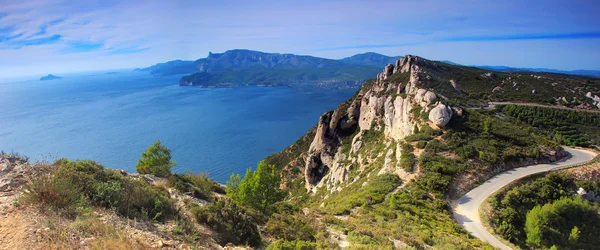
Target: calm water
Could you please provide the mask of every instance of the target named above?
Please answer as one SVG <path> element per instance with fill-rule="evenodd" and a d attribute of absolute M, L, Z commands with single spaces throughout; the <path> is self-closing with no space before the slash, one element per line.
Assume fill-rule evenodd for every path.
<path fill-rule="evenodd" d="M 93 159 L 107 167 L 135 171 L 135 165 L 142 152 L 158 138 L 171 149 L 173 158 L 178 164 L 174 171 L 208 172 L 210 176 L 220 182 L 225 182 L 231 173 L 241 173 L 268 155 L 279 151 L 292 143 L 318 122 L 319 114 L 335 108 L 338 104 L 352 96 L 355 90 L 339 90 L 315 88 L 294 88 L 280 87 L 274 88 L 254 87 L 223 89 L 208 89 L 177 86 L 179 77 L 152 77 L 145 73 L 124 71 L 112 74 L 103 73 L 72 75 L 59 80 L 0 83 L 0 149 L 9 152 L 17 152 L 36 160 L 52 161 L 58 157 L 73 159 Z"/>

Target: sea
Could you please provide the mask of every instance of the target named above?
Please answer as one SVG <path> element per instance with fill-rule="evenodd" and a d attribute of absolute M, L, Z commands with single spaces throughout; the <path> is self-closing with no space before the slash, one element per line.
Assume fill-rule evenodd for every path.
<path fill-rule="evenodd" d="M 29 157 L 30 161 L 50 163 L 60 158 L 94 160 L 108 168 L 121 169 L 135 173 L 135 166 L 143 151 L 158 139 L 172 151 L 172 158 L 177 164 L 172 171 L 182 173 L 188 171 L 205 174 L 224 184 L 232 173 L 243 174 L 247 168 L 254 167 L 267 156 L 280 151 L 293 143 L 317 123 L 321 114 L 336 107 L 355 93 L 357 88 L 336 89 L 305 85 L 294 87 L 261 87 L 207 88 L 178 86 L 179 76 L 157 77 L 144 72 L 125 70 L 106 72 L 93 72 L 63 75 L 63 79 L 44 81 L 37 79 L 20 80 L 0 83 L 0 150 L 9 153 L 18 153 Z"/>

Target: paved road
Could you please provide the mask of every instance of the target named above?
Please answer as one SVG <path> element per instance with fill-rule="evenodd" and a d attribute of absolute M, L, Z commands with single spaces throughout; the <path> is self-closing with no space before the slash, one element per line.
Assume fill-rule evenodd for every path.
<path fill-rule="evenodd" d="M 469 109 L 477 110 L 478 109 L 487 109 L 485 110 L 494 109 L 496 105 L 497 106 L 506 105 L 529 106 L 540 107 L 558 109 L 568 110 L 582 112 L 596 113 L 600 113 L 600 110 L 594 109 L 588 109 L 572 108 L 564 106 L 553 105 L 549 105 L 536 103 L 514 102 L 488 102 L 487 106 L 480 107 L 476 107 L 468 108 Z"/>
<path fill-rule="evenodd" d="M 532 174 L 543 172 L 585 163 L 593 159 L 597 155 L 592 152 L 578 149 L 568 148 L 564 148 L 570 155 L 568 158 L 551 164 L 542 164 L 519 168 L 514 169 L 503 172 L 493 177 L 481 185 L 471 191 L 452 204 L 453 210 L 453 215 L 460 225 L 473 235 L 483 241 L 487 242 L 493 246 L 502 249 L 511 249 L 496 238 L 485 229 L 481 222 L 479 212 L 479 208 L 484 201 L 491 195 L 506 185 L 516 180 Z"/>

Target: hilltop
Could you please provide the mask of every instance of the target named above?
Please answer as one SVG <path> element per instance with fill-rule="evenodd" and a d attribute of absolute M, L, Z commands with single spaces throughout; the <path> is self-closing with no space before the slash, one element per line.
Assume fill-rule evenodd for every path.
<path fill-rule="evenodd" d="M 48 76 L 44 76 L 40 78 L 41 81 L 52 80 L 59 79 L 63 78 L 61 77 L 50 74 L 46 75 Z"/>

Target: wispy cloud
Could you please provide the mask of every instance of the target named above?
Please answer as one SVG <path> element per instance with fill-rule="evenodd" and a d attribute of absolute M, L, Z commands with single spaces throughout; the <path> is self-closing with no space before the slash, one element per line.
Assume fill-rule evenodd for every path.
<path fill-rule="evenodd" d="M 4 1 L 0 6 L 0 75 L 17 71 L 28 73 L 32 68 L 42 71 L 61 67 L 71 70 L 95 68 L 138 67 L 175 59 L 196 59 L 207 55 L 208 51 L 221 52 L 230 49 L 241 48 L 284 53 L 308 53 L 316 56 L 339 58 L 368 51 L 393 55 L 410 54 L 431 55 L 441 59 L 472 63 L 501 64 L 500 57 L 514 65 L 520 62 L 552 62 L 558 65 L 529 65 L 532 66 L 559 67 L 558 62 L 573 68 L 588 65 L 600 65 L 600 50 L 597 45 L 600 38 L 600 21 L 597 14 L 600 6 L 594 0 L 572 0 L 566 5 L 560 1 L 534 0 L 529 1 L 507 0 L 500 2 L 461 0 L 450 1 L 440 0 L 410 1 L 382 0 L 365 1 L 357 0 L 288 0 L 284 1 L 268 0 L 221 2 L 202 0 L 157 1 L 149 0 L 114 1 L 23 0 L 19 1 Z M 550 60 L 546 55 L 574 60 Z"/>
<path fill-rule="evenodd" d="M 59 51 L 62 53 L 79 53 L 88 52 L 100 49 L 105 45 L 101 42 L 87 41 L 78 41 L 76 42 L 71 42 L 67 43 L 67 47 L 64 48 Z"/>
<path fill-rule="evenodd" d="M 455 42 L 470 41 L 499 41 L 522 40 L 551 40 L 574 39 L 581 39 L 600 38 L 600 32 L 582 32 L 578 33 L 566 33 L 544 34 L 522 34 L 500 35 L 492 35 L 470 36 L 457 37 L 443 38 L 439 41 Z"/>
<path fill-rule="evenodd" d="M 107 50 L 107 54 L 111 55 L 115 55 L 132 54 L 144 52 L 150 50 L 150 48 L 148 47 L 144 47 L 140 48 L 123 48 L 109 49 Z"/>
<path fill-rule="evenodd" d="M 329 51 L 349 50 L 350 49 L 369 49 L 386 48 L 390 48 L 408 46 L 412 46 L 421 44 L 422 43 L 414 42 L 410 43 L 406 42 L 408 43 L 402 43 L 380 44 L 371 44 L 353 45 L 334 47 L 320 48 L 312 50 L 312 52 Z"/>
<path fill-rule="evenodd" d="M 367 49 L 390 48 L 394 48 L 412 46 L 443 42 L 475 42 L 498 41 L 538 40 L 555 40 L 578 39 L 595 39 L 600 38 L 600 32 L 581 32 L 579 33 L 569 33 L 547 34 L 523 34 L 501 35 L 490 35 L 468 36 L 447 37 L 437 38 L 433 37 L 428 39 L 424 39 L 420 42 L 392 43 L 388 44 L 371 44 L 351 45 L 335 47 L 320 48 L 313 50 L 313 52 L 326 51 L 333 51 L 355 49 Z"/>

